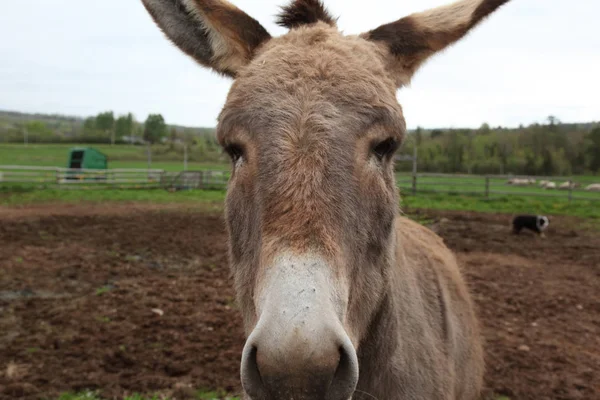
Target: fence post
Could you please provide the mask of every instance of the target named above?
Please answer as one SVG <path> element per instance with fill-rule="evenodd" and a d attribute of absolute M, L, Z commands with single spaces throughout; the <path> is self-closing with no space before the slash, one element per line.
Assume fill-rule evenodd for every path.
<path fill-rule="evenodd" d="M 412 194 L 416 196 L 417 190 L 417 164 L 418 150 L 416 140 L 414 145 L 413 152 L 413 156 L 412 177 Z"/>
<path fill-rule="evenodd" d="M 573 183 L 571 179 L 567 182 L 569 182 L 569 197 L 568 201 L 570 205 L 572 203 L 573 191 Z"/>
<path fill-rule="evenodd" d="M 416 195 L 417 191 L 417 174 L 413 174 L 412 179 L 412 194 L 415 195 Z"/>
<path fill-rule="evenodd" d="M 151 145 L 150 142 L 148 142 L 147 147 L 147 169 L 149 170 L 151 169 L 152 161 Z"/>
<path fill-rule="evenodd" d="M 490 186 L 490 177 L 486 175 L 485 180 L 485 197 L 488 198 L 489 198 Z"/>
<path fill-rule="evenodd" d="M 187 145 L 188 144 L 184 143 L 184 171 L 187 171 L 188 167 L 188 152 Z"/>

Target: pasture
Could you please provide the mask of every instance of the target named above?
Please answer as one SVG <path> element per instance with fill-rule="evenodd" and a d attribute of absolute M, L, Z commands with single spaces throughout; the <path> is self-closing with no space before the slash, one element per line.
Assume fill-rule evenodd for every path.
<path fill-rule="evenodd" d="M 0 311 L 0 398 L 65 400 L 128 399 L 219 399 L 239 393 L 239 360 L 244 341 L 242 327 L 229 277 L 225 229 L 221 216 L 223 192 L 109 191 L 42 191 L 0 195 Z M 571 216 L 553 216 L 546 241 L 525 233 L 517 238 L 509 233 L 508 214 L 439 210 L 445 207 L 503 209 L 497 199 L 488 203 L 470 197 L 439 195 L 406 197 L 403 209 L 413 218 L 433 228 L 457 254 L 476 300 L 486 341 L 487 366 L 485 399 L 590 399 L 599 397 L 598 361 L 600 314 L 596 297 L 600 287 L 598 268 L 600 264 L 600 237 L 597 230 L 580 226 L 583 219 Z M 511 203 L 512 197 L 505 199 L 505 213 L 540 205 Z"/>
<path fill-rule="evenodd" d="M 547 179 L 559 185 L 571 180 L 579 186 L 572 191 L 573 198 L 580 200 L 600 200 L 600 195 L 596 192 L 585 191 L 585 188 L 589 185 L 600 182 L 600 177 L 587 175 L 568 177 L 557 177 L 537 178 L 536 183 L 523 186 L 507 184 L 508 178 L 490 175 L 486 183 L 486 176 L 469 175 L 433 174 L 418 174 L 417 187 L 417 193 L 440 193 L 482 195 L 486 195 L 486 185 L 490 197 L 501 195 L 510 196 L 549 197 L 561 197 L 568 200 L 569 190 L 555 189 L 548 189 L 541 187 L 540 182 Z M 400 188 L 407 192 L 412 190 L 412 175 L 405 173 L 397 173 L 397 180 Z"/>
<path fill-rule="evenodd" d="M 20 144 L 0 144 L 0 165 L 9 165 L 51 167 L 67 167 L 69 149 L 76 147 L 93 147 L 106 154 L 109 160 L 109 168 L 130 168 L 135 169 L 148 167 L 146 150 L 144 146 L 122 145 L 86 145 L 64 144 L 31 144 L 27 146 Z M 180 171 L 184 169 L 183 155 L 169 150 L 167 146 L 155 145 L 153 149 L 151 169 L 162 169 L 166 171 Z M 224 170 L 230 167 L 225 163 L 214 163 L 189 161 L 188 170 Z"/>
<path fill-rule="evenodd" d="M 450 194 L 462 196 L 483 196 L 495 203 L 502 203 L 507 197 L 533 197 L 539 200 L 536 204 L 558 204 L 557 208 L 564 208 L 562 204 L 572 196 L 575 209 L 595 208 L 593 201 L 600 201 L 600 193 L 586 191 L 585 187 L 591 184 L 600 183 L 600 176 L 584 175 L 569 177 L 560 177 L 538 178 L 536 184 L 525 186 L 508 185 L 505 177 L 490 175 L 487 181 L 485 176 L 469 175 L 454 175 L 418 174 L 416 192 L 428 198 L 446 198 L 435 194 Z M 5 165 L 66 168 L 69 149 L 78 145 L 52 144 L 30 145 L 0 144 L 0 166 Z M 145 147 L 130 145 L 91 145 L 108 156 L 110 169 L 144 169 L 148 167 Z M 169 150 L 168 146 L 154 145 L 151 168 L 171 173 L 184 170 L 183 155 L 175 151 Z M 230 164 L 222 160 L 222 162 L 188 162 L 187 168 L 191 171 L 230 171 Z M 543 179 L 548 179 L 559 185 L 570 180 L 579 186 L 570 194 L 568 190 L 544 189 L 538 183 Z M 412 174 L 399 171 L 396 175 L 399 186 L 405 194 L 411 193 L 413 187 Z M 511 199 L 511 202 L 528 201 Z M 9 190 L 15 190 L 14 184 Z M 557 197 L 553 200 L 544 198 Z M 3 187 L 0 181 L 0 192 Z M 508 211 L 504 208 L 497 211 Z"/>

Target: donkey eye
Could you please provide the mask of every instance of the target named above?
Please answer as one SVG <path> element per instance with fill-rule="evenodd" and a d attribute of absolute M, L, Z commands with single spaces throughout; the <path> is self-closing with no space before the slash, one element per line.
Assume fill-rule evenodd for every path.
<path fill-rule="evenodd" d="M 241 159 L 243 157 L 244 153 L 243 149 L 240 145 L 234 144 L 230 144 L 232 145 L 229 145 L 224 148 L 225 152 L 229 155 L 233 163 L 235 163 Z"/>
<path fill-rule="evenodd" d="M 385 140 L 376 144 L 375 145 L 372 150 L 375 155 L 379 160 L 383 160 L 386 157 L 392 154 L 397 150 L 398 146 L 398 141 L 393 138 L 389 138 Z"/>

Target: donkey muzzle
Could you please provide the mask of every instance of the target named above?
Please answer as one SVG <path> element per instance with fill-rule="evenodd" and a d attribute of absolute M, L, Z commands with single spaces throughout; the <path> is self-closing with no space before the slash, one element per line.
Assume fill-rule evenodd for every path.
<path fill-rule="evenodd" d="M 358 362 L 355 349 L 341 322 L 345 308 L 345 302 L 332 277 L 331 268 L 318 257 L 278 257 L 272 267 L 267 268 L 265 283 L 257 301 L 258 323 L 246 342 L 242 357 L 241 374 L 243 387 L 252 400 L 347 400 L 352 397 L 358 381 Z"/>

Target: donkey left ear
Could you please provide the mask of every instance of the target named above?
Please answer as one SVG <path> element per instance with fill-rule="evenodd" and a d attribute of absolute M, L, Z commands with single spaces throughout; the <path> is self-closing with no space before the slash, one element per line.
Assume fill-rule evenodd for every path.
<path fill-rule="evenodd" d="M 269 34 L 256 20 L 225 0 L 141 0 L 156 23 L 163 31 L 169 39 L 183 51 L 204 66 L 212 69 L 226 76 L 235 77 L 240 69 L 251 62 L 256 49 L 271 38 Z"/>
<path fill-rule="evenodd" d="M 473 28 L 487 16 L 509 0 L 462 0 L 451 4 L 408 16 L 395 22 L 383 25 L 376 29 L 361 35 L 365 39 L 373 41 L 382 46 L 387 58 L 387 66 L 397 82 L 398 87 L 406 85 L 418 69 L 428 58 L 462 38 Z"/>

